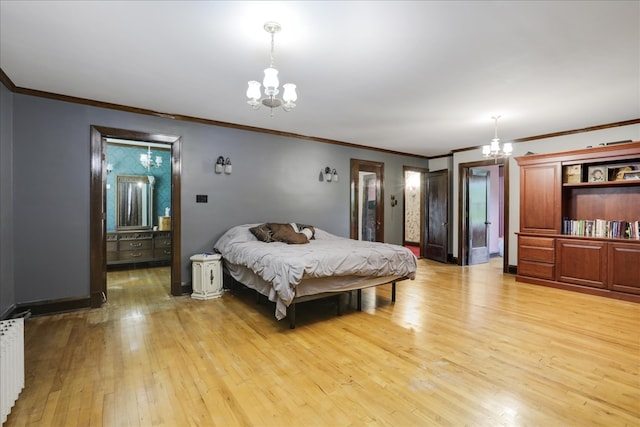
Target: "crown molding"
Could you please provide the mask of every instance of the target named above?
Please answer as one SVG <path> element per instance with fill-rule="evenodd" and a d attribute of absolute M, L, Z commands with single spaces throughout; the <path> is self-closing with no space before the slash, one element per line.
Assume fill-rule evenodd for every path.
<path fill-rule="evenodd" d="M 189 116 L 169 114 L 146 109 L 63 95 L 42 91 L 17 87 L 0 67 L 0 80 L 11 92 L 22 94 L 103 108 L 154 116 L 169 119 L 229 128 L 306 140 L 380 152 L 423 159 L 435 159 L 450 156 L 457 153 L 479 149 L 483 146 L 475 146 L 452 150 L 448 153 L 436 156 L 424 156 L 385 149 L 365 146 L 346 142 L 262 128 Z M 631 125 L 640 124 L 640 118 L 623 121 L 598 125 L 584 128 L 519 138 L 504 142 L 518 143 L 569 135 Z"/>
<path fill-rule="evenodd" d="M 91 106 L 140 114 L 149 115 L 169 119 L 210 125 L 214 126 L 232 128 L 241 130 L 287 137 L 337 145 L 374 151 L 417 158 L 427 159 L 430 157 L 385 149 L 365 146 L 341 141 L 262 128 L 196 117 L 174 114 L 169 114 L 146 109 L 76 97 L 20 87 L 16 86 L 0 68 L 0 81 L 10 90 L 15 93 Z"/>

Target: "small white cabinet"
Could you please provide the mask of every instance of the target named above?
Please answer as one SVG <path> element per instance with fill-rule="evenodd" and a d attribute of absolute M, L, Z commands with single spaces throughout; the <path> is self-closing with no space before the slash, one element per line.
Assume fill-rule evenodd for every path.
<path fill-rule="evenodd" d="M 198 254 L 191 257 L 192 265 L 192 285 L 193 291 L 191 298 L 204 300 L 221 297 L 223 293 L 221 258 L 221 254 Z"/>

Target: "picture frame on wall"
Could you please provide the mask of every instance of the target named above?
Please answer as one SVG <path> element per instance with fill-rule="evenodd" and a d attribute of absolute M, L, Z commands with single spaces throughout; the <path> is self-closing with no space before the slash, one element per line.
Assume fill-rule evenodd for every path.
<path fill-rule="evenodd" d="M 608 180 L 607 167 L 603 165 L 597 165 L 593 166 L 588 166 L 588 173 L 587 182 L 604 182 Z"/>

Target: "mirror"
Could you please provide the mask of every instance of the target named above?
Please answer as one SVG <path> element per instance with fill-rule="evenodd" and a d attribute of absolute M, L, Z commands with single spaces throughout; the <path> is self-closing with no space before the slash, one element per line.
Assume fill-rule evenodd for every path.
<path fill-rule="evenodd" d="M 116 230 L 130 230 L 151 229 L 153 225 L 153 188 L 155 180 L 154 176 L 121 175 L 116 176 L 116 199 L 115 203 L 116 213 Z"/>

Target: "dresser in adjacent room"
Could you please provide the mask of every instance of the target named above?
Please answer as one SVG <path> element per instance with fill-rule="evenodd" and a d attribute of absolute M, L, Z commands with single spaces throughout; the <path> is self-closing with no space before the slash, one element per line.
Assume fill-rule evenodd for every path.
<path fill-rule="evenodd" d="M 163 262 L 168 263 L 171 259 L 171 231 L 158 231 L 147 230 L 143 231 L 133 231 L 107 232 L 107 265 L 115 265 L 148 262 L 161 263 Z"/>

